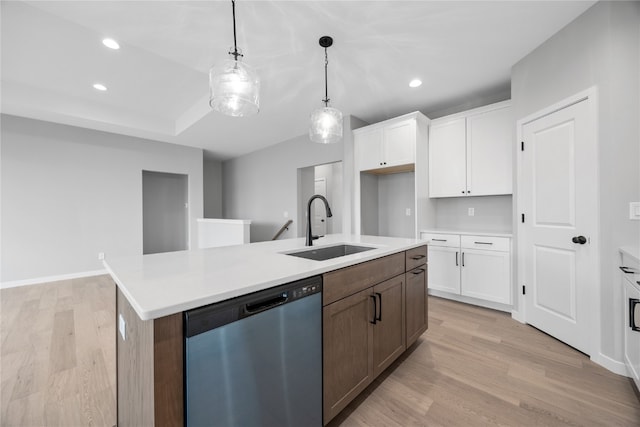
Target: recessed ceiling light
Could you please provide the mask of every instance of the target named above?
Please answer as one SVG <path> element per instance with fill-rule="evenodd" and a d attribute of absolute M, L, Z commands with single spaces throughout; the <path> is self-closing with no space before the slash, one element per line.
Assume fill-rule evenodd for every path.
<path fill-rule="evenodd" d="M 120 45 L 114 40 L 110 38 L 106 38 L 101 42 L 108 48 L 116 50 L 120 48 Z"/>
<path fill-rule="evenodd" d="M 98 83 L 97 83 L 92 86 L 97 90 L 102 91 L 106 91 L 107 89 L 107 87 L 102 84 Z"/>
<path fill-rule="evenodd" d="M 410 81 L 409 86 L 413 88 L 420 87 L 418 86 L 422 85 L 422 81 L 418 79 L 414 79 Z"/>

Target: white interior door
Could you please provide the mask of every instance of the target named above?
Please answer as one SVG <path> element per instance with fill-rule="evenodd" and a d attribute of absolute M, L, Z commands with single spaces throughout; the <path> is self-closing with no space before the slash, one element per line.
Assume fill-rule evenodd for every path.
<path fill-rule="evenodd" d="M 595 331 L 591 330 L 592 320 L 596 315 L 596 301 L 598 278 L 597 223 L 598 201 L 597 158 L 594 118 L 589 103 L 594 100 L 586 99 L 522 125 L 521 131 L 525 150 L 521 152 L 520 205 L 525 217 L 520 229 L 523 249 L 520 268 L 524 268 L 526 322 L 542 330 L 587 354 L 592 354 L 589 338 Z"/>
<path fill-rule="evenodd" d="M 319 200 L 315 200 L 313 203 L 313 233 L 316 235 L 323 236 L 327 234 L 326 219 L 326 209 L 323 202 Z M 321 195 L 326 198 L 327 194 L 326 189 L 326 182 L 325 178 L 316 178 L 314 181 L 314 194 Z"/>

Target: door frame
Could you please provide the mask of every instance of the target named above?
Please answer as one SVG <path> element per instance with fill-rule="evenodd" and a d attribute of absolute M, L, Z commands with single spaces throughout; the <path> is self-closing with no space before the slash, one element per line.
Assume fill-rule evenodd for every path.
<path fill-rule="evenodd" d="M 586 101 L 589 118 L 588 122 L 593 134 L 596 151 L 596 160 L 595 171 L 597 184 L 595 189 L 597 209 L 595 213 L 596 219 L 596 226 L 590 240 L 597 258 L 595 267 L 596 275 L 594 286 L 590 287 L 587 294 L 588 307 L 586 311 L 593 314 L 587 320 L 589 330 L 593 331 L 594 339 L 590 341 L 590 359 L 604 366 L 601 350 L 601 312 L 600 297 L 602 285 L 601 278 L 600 215 L 600 169 L 599 160 L 600 150 L 598 112 L 598 93 L 596 85 L 585 90 L 577 93 L 516 121 L 517 138 L 516 157 L 516 209 L 515 213 L 517 250 L 516 261 L 517 278 L 516 282 L 517 308 L 512 311 L 512 317 L 522 323 L 527 323 L 525 300 L 526 296 L 522 294 L 522 287 L 525 281 L 524 268 L 525 263 L 524 254 L 523 224 L 520 219 L 520 215 L 523 211 L 524 197 L 522 190 L 523 183 L 522 168 L 522 154 L 520 143 L 523 139 L 523 127 L 527 124 L 583 101 Z"/>

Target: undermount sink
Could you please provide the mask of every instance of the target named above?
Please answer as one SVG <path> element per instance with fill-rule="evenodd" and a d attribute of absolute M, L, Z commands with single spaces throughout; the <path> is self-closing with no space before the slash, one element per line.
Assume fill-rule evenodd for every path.
<path fill-rule="evenodd" d="M 319 261 L 322 261 L 344 256 L 376 249 L 375 247 L 358 246 L 345 244 L 338 245 L 313 249 L 308 249 L 287 253 L 285 254 L 288 255 Z"/>

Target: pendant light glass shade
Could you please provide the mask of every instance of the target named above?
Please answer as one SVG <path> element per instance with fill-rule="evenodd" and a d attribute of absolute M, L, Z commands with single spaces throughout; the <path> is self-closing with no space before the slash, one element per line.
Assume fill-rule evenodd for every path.
<path fill-rule="evenodd" d="M 259 111 L 259 98 L 260 80 L 254 68 L 241 62 L 243 56 L 241 50 L 237 46 L 235 10 L 235 0 L 232 0 L 233 33 L 234 45 L 229 51 L 230 58 L 212 67 L 209 72 L 209 81 L 210 95 L 209 104 L 215 110 L 227 115 L 237 117 L 251 116 Z"/>
<path fill-rule="evenodd" d="M 241 61 L 231 58 L 225 60 L 211 68 L 209 73 L 210 93 L 210 106 L 215 110 L 227 115 L 237 117 L 249 116 L 255 114 L 259 111 L 259 98 L 260 80 L 255 70 L 250 66 Z"/>
<path fill-rule="evenodd" d="M 322 107 L 313 111 L 310 118 L 310 123 L 309 134 L 311 141 L 318 143 L 336 143 L 341 141 L 343 136 L 343 116 L 340 110 L 329 107 Z"/>
<path fill-rule="evenodd" d="M 333 39 L 329 36 L 322 36 L 319 40 L 319 45 L 325 49 L 325 62 L 324 66 L 325 82 L 325 97 L 322 101 L 326 105 L 322 108 L 319 108 L 313 111 L 310 117 L 309 134 L 310 139 L 314 142 L 327 144 L 341 142 L 343 135 L 343 114 L 338 110 L 329 106 L 327 70 L 328 66 L 327 48 L 333 45 Z"/>

